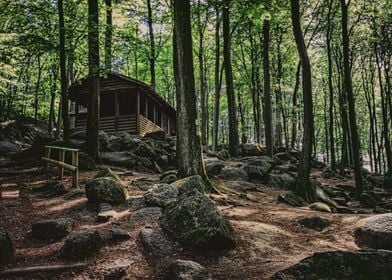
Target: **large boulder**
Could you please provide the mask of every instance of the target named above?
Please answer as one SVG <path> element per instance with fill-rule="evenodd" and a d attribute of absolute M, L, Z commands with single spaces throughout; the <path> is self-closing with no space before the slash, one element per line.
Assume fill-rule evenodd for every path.
<path fill-rule="evenodd" d="M 13 244 L 9 236 L 7 231 L 3 228 L 0 227 L 0 265 L 6 264 L 10 260 L 14 253 L 14 249 Z"/>
<path fill-rule="evenodd" d="M 87 231 L 78 233 L 66 239 L 60 251 L 61 258 L 69 260 L 80 260 L 85 259 L 94 255 L 99 252 L 103 244 L 103 240 L 101 236 L 98 231 L 94 230 L 95 231 Z"/>
<path fill-rule="evenodd" d="M 230 223 L 220 214 L 218 209 L 212 200 L 200 192 L 196 192 L 191 195 L 184 195 L 175 202 L 167 206 L 161 220 L 161 225 L 175 238 L 186 244 L 207 249 L 223 249 L 232 247 L 235 244 L 234 231 Z"/>
<path fill-rule="evenodd" d="M 208 177 L 213 177 L 220 174 L 225 165 L 224 166 L 224 162 L 219 160 L 215 160 L 213 161 L 207 162 L 205 165 L 205 169 Z"/>
<path fill-rule="evenodd" d="M 0 155 L 4 155 L 9 153 L 13 153 L 19 151 L 19 149 L 17 145 L 7 141 L 0 141 Z"/>
<path fill-rule="evenodd" d="M 367 218 L 361 220 L 357 223 L 356 228 L 354 233 L 355 237 L 355 241 L 357 245 L 361 247 L 365 247 L 375 249 L 381 249 L 392 250 L 392 212 L 387 214 L 377 215 Z"/>
<path fill-rule="evenodd" d="M 141 222 L 152 221 L 159 219 L 162 215 L 162 209 L 159 207 L 147 207 L 135 211 L 131 214 L 130 218 L 130 222 L 133 223 Z"/>
<path fill-rule="evenodd" d="M 39 239 L 60 239 L 66 236 L 71 233 L 73 228 L 75 224 L 75 221 L 69 218 L 59 218 L 61 219 L 46 220 L 42 220 L 37 222 L 32 225 L 32 230 L 31 232 L 33 237 Z"/>
<path fill-rule="evenodd" d="M 327 218 L 319 216 L 312 216 L 310 217 L 305 217 L 298 220 L 298 223 L 303 226 L 307 228 L 313 229 L 319 231 L 321 231 L 331 225 L 331 221 Z"/>
<path fill-rule="evenodd" d="M 160 130 L 159 131 L 155 131 L 147 133 L 143 136 L 146 138 L 150 138 L 158 140 L 164 140 L 166 136 L 166 133 L 164 131 Z"/>
<path fill-rule="evenodd" d="M 170 241 L 165 236 L 161 230 L 157 230 L 152 228 L 145 227 L 147 228 L 142 229 L 140 236 L 141 243 L 148 254 L 157 257 L 164 257 L 170 255 L 172 252 L 172 245 Z"/>
<path fill-rule="evenodd" d="M 146 204 L 153 206 L 157 206 L 164 207 L 177 199 L 179 191 L 180 190 L 176 187 L 168 184 L 158 184 L 154 186 L 154 187 L 144 194 L 144 197 L 146 201 Z"/>
<path fill-rule="evenodd" d="M 253 143 L 247 143 L 242 145 L 241 150 L 242 156 L 260 156 L 264 154 L 265 154 L 265 150 L 261 145 Z"/>
<path fill-rule="evenodd" d="M 224 168 L 221 172 L 219 176 L 221 178 L 225 180 L 245 181 L 249 180 L 247 172 L 244 169 L 240 168 Z"/>
<path fill-rule="evenodd" d="M 112 178 L 118 182 L 122 182 L 121 181 L 118 175 L 113 172 L 110 168 L 105 168 L 97 173 L 94 177 L 95 179 L 98 178 L 104 177 L 108 177 Z"/>
<path fill-rule="evenodd" d="M 179 192 L 179 195 L 184 195 L 184 194 L 188 195 L 193 194 L 196 192 L 204 193 L 205 187 L 205 185 L 203 180 L 200 175 L 196 175 L 188 177 L 176 181 L 171 184 L 172 186 L 177 188 Z"/>
<path fill-rule="evenodd" d="M 304 279 L 311 280 L 330 279 L 349 280 L 353 279 L 360 280 L 367 280 L 371 279 L 384 280 L 390 280 L 392 273 L 392 252 L 380 250 L 378 251 L 364 251 L 360 250 L 351 252 L 341 251 L 326 252 L 316 253 L 294 265 L 275 274 L 271 279 L 276 280 L 289 280 Z"/>
<path fill-rule="evenodd" d="M 87 154 L 82 152 L 80 153 L 79 154 L 79 159 L 78 164 L 79 170 L 84 171 L 89 171 L 96 170 L 96 166 L 94 160 Z"/>
<path fill-rule="evenodd" d="M 272 159 L 266 156 L 264 156 L 257 159 L 249 161 L 247 163 L 243 168 L 247 173 L 250 180 L 262 180 L 267 173 L 272 169 L 274 162 Z"/>
<path fill-rule="evenodd" d="M 112 204 L 118 204 L 126 201 L 127 193 L 125 188 L 117 181 L 110 177 L 102 177 L 91 180 L 86 184 L 86 196 L 89 201 L 95 203 L 99 203 L 106 202 Z"/>
<path fill-rule="evenodd" d="M 296 180 L 294 177 L 287 173 L 277 174 L 269 173 L 268 175 L 268 179 L 267 184 L 272 187 L 276 188 L 289 189 L 293 189 L 293 188 L 295 184 Z"/>
<path fill-rule="evenodd" d="M 174 260 L 170 265 L 168 269 L 168 272 L 167 279 L 174 280 L 210 280 L 212 279 L 208 272 L 204 267 L 197 263 L 192 261 L 180 260 Z"/>

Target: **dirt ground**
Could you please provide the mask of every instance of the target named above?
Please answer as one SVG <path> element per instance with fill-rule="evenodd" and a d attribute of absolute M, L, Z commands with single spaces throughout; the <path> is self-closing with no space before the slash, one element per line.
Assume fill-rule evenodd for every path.
<path fill-rule="evenodd" d="M 114 226 L 124 228 L 132 235 L 129 240 L 114 244 L 107 244 L 97 256 L 89 259 L 86 268 L 78 271 L 57 274 L 31 275 L 19 279 L 103 279 L 105 272 L 112 267 L 125 265 L 130 267 L 129 279 L 162 279 L 165 267 L 171 260 L 178 259 L 194 260 L 206 267 L 214 279 L 268 279 L 276 272 L 287 267 L 316 252 L 339 250 L 353 250 L 358 249 L 353 240 L 353 230 L 357 221 L 367 215 L 353 215 L 322 213 L 303 208 L 295 208 L 277 202 L 277 196 L 284 191 L 259 185 L 257 190 L 241 192 L 229 188 L 226 181 L 215 181 L 224 195 L 211 195 L 221 211 L 231 222 L 238 238 L 238 245 L 234 250 L 218 253 L 196 251 L 176 245 L 174 255 L 159 259 L 146 256 L 140 243 L 138 235 L 146 223 L 133 224 L 129 222 L 130 210 L 125 207 L 115 207 L 119 214 L 115 219 L 105 223 L 96 223 L 96 209 L 84 198 L 68 201 L 61 197 L 40 199 L 36 194 L 26 191 L 31 187 L 56 178 L 56 172 L 32 171 L 26 174 L 0 173 L 0 185 L 3 190 L 3 199 L 0 203 L 0 226 L 7 229 L 14 243 L 16 249 L 14 258 L 8 265 L 0 269 L 59 264 L 65 263 L 58 259 L 57 254 L 63 242 L 48 242 L 32 239 L 30 232 L 32 223 L 43 219 L 65 217 L 70 217 L 78 222 L 74 232 L 86 229 L 97 229 L 104 235 Z M 332 226 L 321 232 L 301 227 L 297 222 L 299 218 L 312 215 L 326 216 L 332 220 Z M 131 197 L 141 196 L 144 192 L 134 185 L 134 179 L 147 178 L 158 182 L 157 175 L 138 173 L 132 175 L 120 176 Z M 80 185 L 84 188 L 84 181 L 94 176 L 95 172 L 83 172 L 80 176 Z M 0 170 L 6 168 L 13 171 L 12 164 L 3 158 L 0 162 Z M 65 176 L 65 183 L 69 188 L 71 184 L 70 176 Z M 34 164 L 22 167 L 30 169 Z"/>

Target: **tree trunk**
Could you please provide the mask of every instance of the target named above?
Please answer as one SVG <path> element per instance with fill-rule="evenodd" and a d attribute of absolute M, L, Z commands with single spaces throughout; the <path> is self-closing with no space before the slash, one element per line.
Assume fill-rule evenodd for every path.
<path fill-rule="evenodd" d="M 214 104 L 213 135 L 213 139 L 212 150 L 215 151 L 217 150 L 218 142 L 219 135 L 218 134 L 219 121 L 220 103 L 220 93 L 221 89 L 220 82 L 220 16 L 218 4 L 215 4 L 216 21 L 215 26 L 215 64 L 214 81 L 215 93 Z"/>
<path fill-rule="evenodd" d="M 309 178 L 310 174 L 312 150 L 314 133 L 313 112 L 312 87 L 311 72 L 311 67 L 301 27 L 300 18 L 300 11 L 299 0 L 291 0 L 291 13 L 294 35 L 302 67 L 302 84 L 303 92 L 304 114 L 304 131 L 302 147 L 298 176 L 296 182 L 295 193 L 310 202 L 315 201 L 315 193 Z"/>
<path fill-rule="evenodd" d="M 70 140 L 70 130 L 69 114 L 67 90 L 68 80 L 67 82 L 66 67 L 65 41 L 64 11 L 63 10 L 63 0 L 58 0 L 59 20 L 59 29 L 60 27 L 59 34 L 60 38 L 59 42 L 60 42 L 59 46 L 60 68 L 61 89 L 62 103 L 62 110 L 63 132 L 63 139 L 67 144 Z"/>
<path fill-rule="evenodd" d="M 196 102 L 194 71 L 190 14 L 190 5 L 189 1 L 179 0 L 173 0 L 174 16 L 174 37 L 173 35 L 174 70 L 176 86 L 177 112 L 177 150 L 178 172 L 179 177 L 182 178 L 194 175 L 199 175 L 209 182 L 205 172 L 200 141 L 200 137 L 197 134 L 196 121 L 197 117 Z"/>
<path fill-rule="evenodd" d="M 290 145 L 292 149 L 295 149 L 297 142 L 297 134 L 298 136 L 297 129 L 297 121 L 298 115 L 297 111 L 298 101 L 298 92 L 300 83 L 301 63 L 302 62 L 298 62 L 297 66 L 296 75 L 296 79 L 293 93 L 292 106 L 292 118 L 291 141 L 291 145 Z"/>
<path fill-rule="evenodd" d="M 150 56 L 149 54 L 150 67 L 151 85 L 154 89 L 156 86 L 156 82 L 155 63 L 156 53 L 155 46 L 155 42 L 153 26 L 152 9 L 151 4 L 151 0 L 147 0 L 148 20 L 148 25 L 150 41 Z"/>
<path fill-rule="evenodd" d="M 266 154 L 271 157 L 273 157 L 274 147 L 274 137 L 272 113 L 271 89 L 270 82 L 270 65 L 269 56 L 270 34 L 270 21 L 266 19 L 263 22 L 263 64 L 264 86 L 264 120 L 265 128 L 266 150 Z M 266 1 L 267 10 L 270 4 L 269 1 Z"/>
<path fill-rule="evenodd" d="M 350 128 L 351 136 L 351 140 L 352 154 L 354 166 L 355 179 L 356 191 L 358 197 L 363 191 L 362 172 L 362 167 L 360 155 L 360 141 L 357 128 L 355 106 L 355 100 L 352 87 L 350 60 L 349 40 L 348 27 L 348 5 L 345 0 L 341 0 L 341 6 L 342 16 L 341 20 L 342 28 L 343 58 L 344 82 L 344 89 L 346 93 L 347 97 L 349 113 Z"/>
<path fill-rule="evenodd" d="M 336 171 L 335 143 L 334 132 L 334 96 L 332 78 L 333 73 L 332 64 L 332 53 L 331 49 L 332 31 L 332 10 L 333 0 L 330 0 L 328 6 L 328 12 L 327 35 L 327 45 L 328 67 L 328 78 L 329 100 L 329 130 L 328 128 L 329 136 L 330 159 L 331 165 L 331 170 Z"/>
<path fill-rule="evenodd" d="M 86 151 L 95 161 L 99 161 L 99 153 L 98 136 L 99 130 L 98 123 L 99 125 L 100 93 L 99 61 L 99 23 L 98 0 L 88 0 L 88 38 L 89 60 L 89 79 L 88 106 L 87 119 L 86 140 L 85 147 Z"/>
<path fill-rule="evenodd" d="M 223 0 L 223 12 L 222 16 L 223 22 L 223 37 L 224 41 L 223 48 L 224 62 L 226 82 L 226 89 L 228 106 L 229 128 L 229 154 L 233 157 L 237 156 L 238 152 L 238 147 L 239 141 L 238 132 L 237 109 L 233 83 L 233 79 L 231 57 L 230 18 L 229 19 L 230 9 L 230 0 Z"/>
<path fill-rule="evenodd" d="M 39 99 L 38 99 L 41 83 L 42 69 L 43 67 L 41 63 L 41 57 L 39 56 L 37 60 L 38 64 L 38 75 L 37 79 L 35 92 L 34 107 L 34 118 L 36 122 L 38 119 L 38 111 Z"/>
<path fill-rule="evenodd" d="M 106 14 L 105 38 L 105 65 L 106 71 L 111 71 L 112 69 L 112 40 L 113 34 L 112 13 L 112 0 L 105 0 Z"/>

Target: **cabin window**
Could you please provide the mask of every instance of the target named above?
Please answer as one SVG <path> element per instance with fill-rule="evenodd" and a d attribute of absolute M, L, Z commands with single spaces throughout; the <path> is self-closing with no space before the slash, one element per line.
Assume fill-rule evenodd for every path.
<path fill-rule="evenodd" d="M 127 115 L 136 114 L 137 106 L 137 95 L 133 94 L 120 94 L 118 95 L 119 101 L 119 114 L 122 115 Z"/>
<path fill-rule="evenodd" d="M 114 94 L 110 94 L 106 95 L 102 94 L 100 96 L 100 115 L 101 117 L 105 117 L 114 116 L 115 114 L 115 96 Z"/>
<path fill-rule="evenodd" d="M 149 102 L 148 105 L 148 119 L 153 122 L 154 122 L 154 106 L 153 102 Z"/>

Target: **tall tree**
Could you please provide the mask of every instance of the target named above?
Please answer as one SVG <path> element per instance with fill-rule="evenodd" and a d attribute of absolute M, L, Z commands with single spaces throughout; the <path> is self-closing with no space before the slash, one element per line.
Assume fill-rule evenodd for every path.
<path fill-rule="evenodd" d="M 355 180 L 356 191 L 357 195 L 361 194 L 363 190 L 362 173 L 362 167 L 360 155 L 360 141 L 357 126 L 355 106 L 355 100 L 353 92 L 352 83 L 351 73 L 350 56 L 349 35 L 348 28 L 348 11 L 349 1 L 347 4 L 345 0 L 341 0 L 341 17 L 342 33 L 343 55 L 344 86 L 344 90 L 346 94 L 348 103 L 349 115 L 349 123 L 350 127 L 351 139 L 352 154 L 354 166 Z"/>
<path fill-rule="evenodd" d="M 59 46 L 60 68 L 61 91 L 61 95 L 62 103 L 61 101 L 62 110 L 63 132 L 63 138 L 65 142 L 70 142 L 69 114 L 68 116 L 69 111 L 68 104 L 69 104 L 67 94 L 67 88 L 68 84 L 66 72 L 66 64 L 65 41 L 65 34 L 64 17 L 63 0 L 58 0 L 59 25 Z"/>
<path fill-rule="evenodd" d="M 153 25 L 153 18 L 152 11 L 151 0 L 147 0 L 148 21 L 148 25 L 150 41 L 150 50 L 149 57 L 150 65 L 151 85 L 154 89 L 156 86 L 156 79 L 155 62 L 156 56 L 155 41 Z"/>
<path fill-rule="evenodd" d="M 192 41 L 190 11 L 190 4 L 189 0 L 173 0 L 174 18 L 174 64 L 176 88 L 177 110 L 177 151 L 178 171 L 179 177 L 185 177 L 193 175 L 200 175 L 207 181 L 209 181 L 206 174 L 202 157 L 200 138 L 197 134 L 196 121 L 197 115 L 193 57 L 192 50 Z"/>
<path fill-rule="evenodd" d="M 299 0 L 291 0 L 291 14 L 293 30 L 298 52 L 300 57 L 302 69 L 302 87 L 303 93 L 304 115 L 303 124 L 304 130 L 303 134 L 302 149 L 300 160 L 299 170 L 296 182 L 296 187 L 295 192 L 307 201 L 311 202 L 315 200 L 315 195 L 314 190 L 310 181 L 310 172 L 314 132 L 313 113 L 312 80 L 311 75 L 311 67 L 305 42 L 301 27 L 300 12 L 300 7 Z"/>
<path fill-rule="evenodd" d="M 212 147 L 213 151 L 216 151 L 218 143 L 218 129 L 219 123 L 220 101 L 221 82 L 220 76 L 221 78 L 220 71 L 220 42 L 220 18 L 219 5 L 217 0 L 215 6 L 216 21 L 215 24 L 215 62 L 214 83 L 215 93 L 214 100 L 214 104 L 213 127 L 213 136 Z"/>
<path fill-rule="evenodd" d="M 270 19 L 266 16 L 263 21 L 263 64 L 264 86 L 264 114 L 265 132 L 266 148 L 266 152 L 268 156 L 273 157 L 274 147 L 274 134 L 272 120 L 272 111 L 271 90 L 270 79 L 271 81 L 270 70 L 269 48 L 270 44 Z M 270 7 L 270 0 L 267 0 L 265 4 L 267 11 Z"/>
<path fill-rule="evenodd" d="M 85 150 L 95 161 L 99 161 L 99 155 L 98 134 L 99 130 L 98 123 L 99 125 L 100 92 L 99 61 L 99 19 L 98 0 L 88 0 L 88 46 L 89 82 L 88 103 L 86 137 Z"/>
<path fill-rule="evenodd" d="M 228 106 L 229 128 L 229 152 L 230 156 L 237 156 L 238 152 L 239 139 L 238 132 L 237 108 L 236 104 L 236 100 L 234 91 L 233 78 L 231 56 L 231 45 L 230 22 L 230 0 L 223 0 L 223 11 L 222 15 L 223 27 L 223 52 L 225 73 L 226 85 L 226 90 Z"/>
<path fill-rule="evenodd" d="M 105 38 L 105 67 L 107 71 L 111 71 L 112 69 L 112 44 L 113 30 L 112 9 L 112 0 L 105 0 L 106 14 Z"/>

